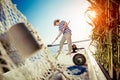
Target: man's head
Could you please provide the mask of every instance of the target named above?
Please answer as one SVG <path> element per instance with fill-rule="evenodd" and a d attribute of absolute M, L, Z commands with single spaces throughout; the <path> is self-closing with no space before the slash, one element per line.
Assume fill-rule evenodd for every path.
<path fill-rule="evenodd" d="M 59 26 L 60 21 L 61 20 L 58 19 L 54 20 L 54 26 Z"/>

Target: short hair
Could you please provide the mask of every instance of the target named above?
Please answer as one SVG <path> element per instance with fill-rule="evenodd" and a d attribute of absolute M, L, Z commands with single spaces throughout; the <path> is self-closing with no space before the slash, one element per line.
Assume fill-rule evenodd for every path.
<path fill-rule="evenodd" d="M 56 26 L 56 23 L 60 21 L 61 20 L 57 19 L 55 20 L 54 21 L 54 26 Z"/>

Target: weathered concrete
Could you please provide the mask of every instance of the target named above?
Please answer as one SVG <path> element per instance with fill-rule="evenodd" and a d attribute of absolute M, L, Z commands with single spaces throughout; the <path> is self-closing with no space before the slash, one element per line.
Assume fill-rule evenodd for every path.
<path fill-rule="evenodd" d="M 29 57 L 31 55 L 35 52 L 40 49 L 40 45 L 38 44 L 36 40 L 31 33 L 27 27 L 24 23 L 21 23 L 17 24 L 11 27 L 9 31 L 7 32 L 9 39 L 10 43 L 17 49 L 15 50 L 19 50 L 18 51 L 23 58 Z"/>

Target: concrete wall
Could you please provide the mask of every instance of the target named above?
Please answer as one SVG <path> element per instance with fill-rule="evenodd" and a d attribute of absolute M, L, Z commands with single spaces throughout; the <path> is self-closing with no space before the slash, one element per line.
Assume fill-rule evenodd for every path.
<path fill-rule="evenodd" d="M 4 47 L 3 45 L 0 41 L 0 74 L 7 72 L 12 69 L 16 67 L 15 65 L 7 53 L 5 49 L 5 45 Z"/>
<path fill-rule="evenodd" d="M 33 54 L 42 47 L 38 44 L 38 42 L 37 41 L 31 33 L 25 24 L 21 23 L 17 24 L 11 27 L 9 31 L 7 32 L 10 43 L 14 46 L 23 58 L 26 58 Z"/>

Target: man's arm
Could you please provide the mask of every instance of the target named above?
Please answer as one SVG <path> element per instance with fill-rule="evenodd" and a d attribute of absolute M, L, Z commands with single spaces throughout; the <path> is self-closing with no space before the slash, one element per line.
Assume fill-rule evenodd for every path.
<path fill-rule="evenodd" d="M 52 44 L 59 38 L 62 33 L 60 30 L 57 36 L 53 42 L 52 43 Z"/>
<path fill-rule="evenodd" d="M 70 20 L 67 24 L 66 20 L 64 23 L 62 32 L 64 32 L 67 26 L 68 28 L 68 24 L 70 23 Z"/>

